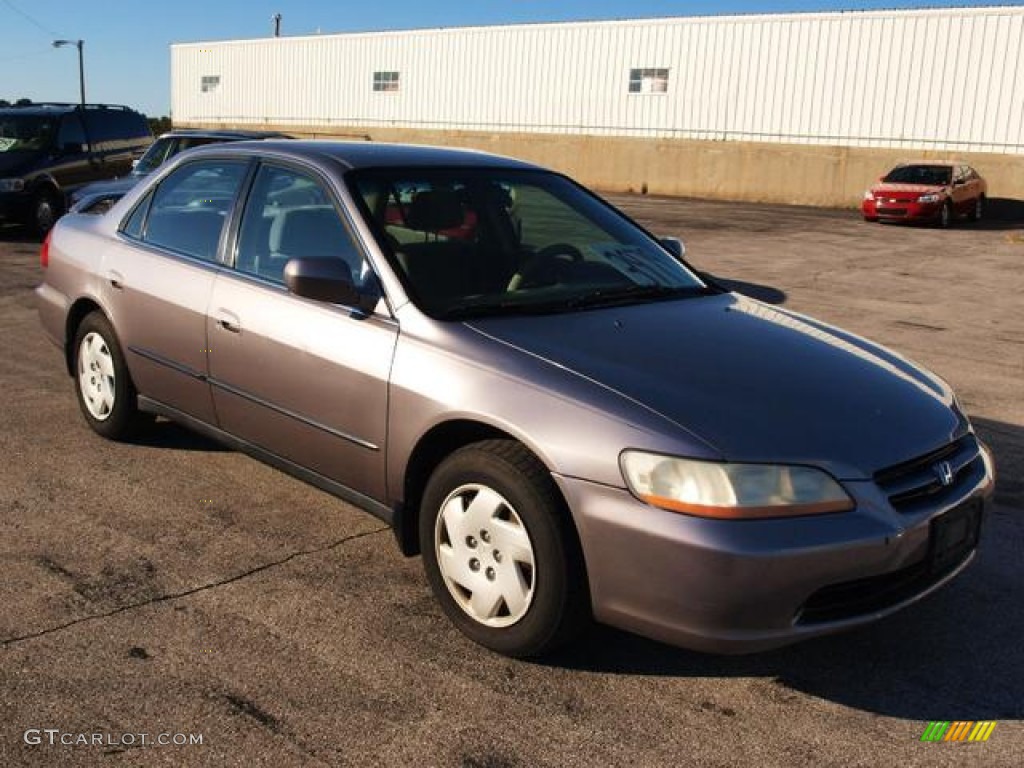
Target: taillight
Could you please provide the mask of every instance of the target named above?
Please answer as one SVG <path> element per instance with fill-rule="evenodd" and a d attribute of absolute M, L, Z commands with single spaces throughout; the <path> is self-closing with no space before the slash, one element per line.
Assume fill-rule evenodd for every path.
<path fill-rule="evenodd" d="M 44 239 L 40 251 L 40 264 L 43 269 L 48 268 L 49 260 L 50 241 L 52 234 L 52 229 Z"/>

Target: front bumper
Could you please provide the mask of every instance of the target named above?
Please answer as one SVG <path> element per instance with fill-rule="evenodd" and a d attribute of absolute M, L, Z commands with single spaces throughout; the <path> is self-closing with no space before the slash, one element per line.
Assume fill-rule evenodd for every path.
<path fill-rule="evenodd" d="M 935 559 L 936 519 L 950 520 L 970 509 L 969 520 L 980 519 L 993 486 L 993 467 L 986 449 L 982 447 L 983 465 L 956 494 L 935 507 L 908 514 L 895 511 L 874 481 L 843 483 L 858 504 L 851 512 L 786 519 L 738 521 L 704 519 L 665 511 L 640 502 L 626 491 L 573 478 L 556 477 L 572 511 L 586 560 L 594 614 L 598 621 L 675 645 L 716 653 L 744 653 L 764 650 L 872 622 L 918 600 L 954 578 L 974 557 L 976 538 L 951 558 Z"/>
<path fill-rule="evenodd" d="M 922 203 L 912 200 L 893 200 L 876 198 L 871 200 L 864 200 L 862 204 L 862 213 L 865 218 L 872 219 L 879 219 L 888 221 L 913 220 L 930 221 L 939 218 L 944 202 Z"/>

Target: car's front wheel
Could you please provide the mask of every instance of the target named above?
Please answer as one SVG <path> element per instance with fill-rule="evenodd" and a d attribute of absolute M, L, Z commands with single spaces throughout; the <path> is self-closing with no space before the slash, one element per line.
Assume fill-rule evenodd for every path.
<path fill-rule="evenodd" d="M 145 420 L 138 410 L 136 393 L 114 330 L 104 315 L 97 311 L 86 316 L 79 325 L 74 342 L 74 372 L 77 398 L 82 412 L 89 426 L 97 433 L 110 439 L 122 439 L 131 435 Z"/>
<path fill-rule="evenodd" d="M 583 568 L 575 531 L 547 469 L 521 445 L 507 439 L 474 443 L 455 452 L 439 465 L 428 482 L 421 507 L 419 533 L 427 579 L 448 617 L 470 639 L 500 653 L 515 657 L 541 656 L 571 638 L 583 626 L 590 613 Z"/>
<path fill-rule="evenodd" d="M 940 210 L 938 222 L 939 226 L 944 229 L 948 228 L 951 226 L 953 219 L 953 209 L 952 204 L 948 199 Z"/>
<path fill-rule="evenodd" d="M 56 193 L 46 188 L 38 192 L 34 198 L 32 210 L 32 222 L 38 234 L 45 235 L 54 225 L 63 212 Z"/>

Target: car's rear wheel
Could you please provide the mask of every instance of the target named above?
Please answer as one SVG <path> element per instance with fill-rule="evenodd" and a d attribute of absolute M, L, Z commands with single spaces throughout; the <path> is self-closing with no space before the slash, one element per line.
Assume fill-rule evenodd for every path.
<path fill-rule="evenodd" d="M 456 451 L 438 466 L 428 482 L 421 509 L 419 531 L 426 575 L 434 593 L 449 618 L 470 639 L 500 653 L 516 657 L 540 656 L 570 639 L 587 620 L 589 608 L 582 563 L 575 531 L 547 469 L 521 445 L 507 439 L 477 443 Z"/>
<path fill-rule="evenodd" d="M 938 222 L 939 226 L 944 229 L 951 226 L 953 219 L 953 209 L 952 204 L 948 199 L 943 205 L 940 211 Z"/>
<path fill-rule="evenodd" d="M 77 398 L 82 412 L 88 424 L 95 432 L 109 439 L 123 439 L 134 433 L 147 419 L 137 410 L 137 397 L 116 334 L 106 317 L 99 312 L 92 312 L 83 319 L 76 332 L 74 343 L 74 374 Z"/>
<path fill-rule="evenodd" d="M 980 196 L 975 200 L 971 211 L 968 216 L 969 220 L 973 222 L 981 220 L 984 212 L 984 196 Z"/>

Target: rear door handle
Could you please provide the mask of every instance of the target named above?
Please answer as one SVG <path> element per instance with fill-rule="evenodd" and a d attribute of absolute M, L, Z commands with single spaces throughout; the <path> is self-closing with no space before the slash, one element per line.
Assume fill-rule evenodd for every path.
<path fill-rule="evenodd" d="M 240 333 L 241 327 L 240 319 L 234 313 L 221 309 L 216 314 L 216 321 L 220 327 L 227 331 L 234 333 Z"/>
<path fill-rule="evenodd" d="M 123 284 L 124 280 L 123 275 L 115 270 L 110 270 L 108 273 L 108 279 L 112 287 L 119 290 L 123 289 Z"/>

